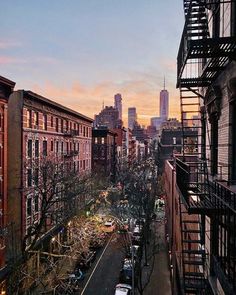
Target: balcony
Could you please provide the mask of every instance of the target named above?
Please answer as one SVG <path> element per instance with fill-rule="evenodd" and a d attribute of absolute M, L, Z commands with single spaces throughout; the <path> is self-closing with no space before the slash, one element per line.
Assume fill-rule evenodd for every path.
<path fill-rule="evenodd" d="M 79 130 L 73 129 L 69 129 L 71 130 L 64 130 L 63 132 L 64 136 L 72 137 L 77 136 L 79 136 Z"/>
<path fill-rule="evenodd" d="M 194 162 L 185 162 L 177 158 L 176 161 L 176 182 L 183 201 L 187 209 L 189 214 L 210 214 L 214 213 L 221 214 L 225 214 L 229 210 L 236 214 L 236 191 L 232 187 L 228 186 L 226 182 L 220 181 L 211 181 L 207 180 L 204 168 L 204 163 L 198 160 Z"/>
<path fill-rule="evenodd" d="M 198 160 L 191 162 L 184 162 L 177 158 L 176 161 L 176 183 L 180 193 L 182 200 L 185 205 L 187 209 L 189 214 L 211 214 L 215 209 L 212 203 L 211 195 L 209 191 L 209 187 L 207 182 L 205 178 L 204 169 L 204 163 Z"/>
<path fill-rule="evenodd" d="M 236 46 L 235 37 L 218 37 L 210 38 L 207 19 L 207 8 L 205 3 L 198 1 L 191 0 L 188 4 L 185 23 L 179 48 L 177 60 L 177 87 L 208 87 L 226 65 L 230 59 L 236 59 Z M 192 76 L 186 76 L 183 74 L 187 67 L 194 67 L 194 65 L 199 66 L 198 63 L 202 63 L 202 71 L 197 74 L 192 74 Z"/>
<path fill-rule="evenodd" d="M 73 157 L 79 155 L 79 151 L 68 151 L 70 152 L 66 152 L 62 155 L 66 158 L 68 158 Z"/>

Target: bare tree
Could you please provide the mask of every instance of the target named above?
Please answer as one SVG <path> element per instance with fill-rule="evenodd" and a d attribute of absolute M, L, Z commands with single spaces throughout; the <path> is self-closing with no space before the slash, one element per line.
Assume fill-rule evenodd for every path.
<path fill-rule="evenodd" d="M 26 254 L 35 247 L 41 235 L 48 231 L 51 227 L 61 225 L 76 214 L 76 210 L 84 204 L 84 199 L 90 188 L 90 175 L 84 174 L 80 174 L 77 169 L 68 162 L 61 163 L 55 159 L 42 158 L 40 161 L 34 163 L 30 169 L 24 169 L 28 172 L 26 176 L 32 185 L 24 189 L 25 195 L 30 196 L 34 204 L 34 212 L 27 212 L 30 216 L 30 225 L 26 226 L 26 234 L 23 239 L 22 246 L 22 250 L 23 254 Z"/>
<path fill-rule="evenodd" d="M 49 233 L 52 228 L 56 229 L 54 234 L 59 232 L 62 227 L 67 231 L 68 223 L 74 216 L 78 215 L 85 206 L 89 199 L 98 197 L 101 190 L 106 186 L 105 181 L 100 179 L 97 175 L 92 175 L 89 173 L 81 173 L 73 162 L 60 159 L 53 157 L 43 157 L 32 162 L 25 160 L 25 168 L 24 183 L 29 184 L 23 188 L 23 193 L 26 197 L 27 202 L 26 206 L 27 222 L 25 225 L 25 235 L 22 241 L 22 256 L 14 265 L 12 269 L 12 274 L 8 283 L 9 294 L 22 294 L 32 287 L 41 285 L 42 289 L 50 283 L 44 280 L 53 269 L 50 265 L 61 259 L 68 259 L 73 260 L 75 256 L 80 256 L 78 249 L 85 249 L 87 244 L 85 235 L 81 234 L 77 237 L 74 235 L 69 248 L 67 242 L 61 247 L 59 253 L 55 253 L 50 249 L 44 247 L 44 238 Z M 56 281 L 55 276 L 61 279 L 56 272 L 50 281 Z M 54 240 L 53 233 L 48 237 Z M 36 273 L 33 269 L 37 269 Z M 72 251 L 75 254 L 71 255 Z"/>

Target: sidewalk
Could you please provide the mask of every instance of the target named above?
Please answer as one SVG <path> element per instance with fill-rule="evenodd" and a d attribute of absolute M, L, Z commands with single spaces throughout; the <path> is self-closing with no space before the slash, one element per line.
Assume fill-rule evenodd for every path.
<path fill-rule="evenodd" d="M 151 229 L 152 231 L 150 244 L 148 246 L 148 266 L 143 266 L 143 280 L 144 290 L 143 295 L 171 295 L 171 291 L 170 274 L 168 262 L 167 251 L 167 247 L 165 237 L 164 210 L 163 212 L 158 212 L 157 221 L 153 221 L 151 225 Z"/>

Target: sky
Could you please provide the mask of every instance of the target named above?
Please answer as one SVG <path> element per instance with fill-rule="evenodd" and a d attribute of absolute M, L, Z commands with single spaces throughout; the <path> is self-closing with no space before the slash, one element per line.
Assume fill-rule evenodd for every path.
<path fill-rule="evenodd" d="M 105 105 L 113 105 L 115 93 L 121 93 L 123 105 L 123 121 L 127 124 L 128 107 L 137 107 L 138 121 L 142 124 L 149 125 L 151 117 L 159 116 L 159 94 L 163 86 L 164 75 L 166 80 L 166 87 L 170 94 L 170 117 L 179 117 L 179 93 L 176 89 L 176 59 L 184 21 L 182 0 L 49 0 L 34 1 L 30 0 L 1 0 L 0 21 L 0 75 L 16 82 L 16 89 L 30 90 L 62 104 L 92 118 L 101 111 L 103 100 Z"/>

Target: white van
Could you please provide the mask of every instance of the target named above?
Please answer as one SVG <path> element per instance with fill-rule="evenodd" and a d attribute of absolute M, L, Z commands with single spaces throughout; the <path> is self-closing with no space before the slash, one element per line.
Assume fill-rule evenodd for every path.
<path fill-rule="evenodd" d="M 130 285 L 126 284 L 118 284 L 117 286 L 116 284 L 115 295 L 130 295 L 131 293 L 132 287 Z"/>

